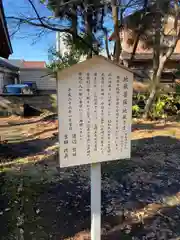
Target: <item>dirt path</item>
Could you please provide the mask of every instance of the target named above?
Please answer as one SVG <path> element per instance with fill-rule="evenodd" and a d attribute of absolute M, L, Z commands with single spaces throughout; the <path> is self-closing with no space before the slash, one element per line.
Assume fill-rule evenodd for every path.
<path fill-rule="evenodd" d="M 132 156 L 131 160 L 121 161 L 116 161 L 110 164 L 103 164 L 102 169 L 102 214 L 103 218 L 102 231 L 104 240 L 129 239 L 139 240 L 146 239 L 158 239 L 170 240 L 177 239 L 180 235 L 180 150 L 180 137 L 179 133 L 180 129 L 178 123 L 172 123 L 168 125 L 147 123 L 141 122 L 133 126 Z M 19 143 L 21 147 L 18 149 L 28 148 L 32 150 L 37 146 L 33 156 L 29 156 L 27 152 L 20 163 L 3 168 L 0 177 L 0 222 L 1 226 L 0 239 L 4 240 L 19 239 L 21 235 L 26 240 L 41 240 L 83 239 L 83 235 L 88 235 L 90 224 L 90 208 L 89 167 L 87 166 L 60 170 L 58 166 L 57 148 L 53 146 L 57 143 L 57 136 L 52 135 L 57 131 L 48 129 L 52 129 L 58 124 L 52 121 L 49 125 L 41 126 L 37 131 L 36 126 L 31 126 L 31 135 L 29 140 L 25 133 L 27 128 L 21 130 L 24 134 L 27 143 L 21 142 L 9 142 L 10 149 L 17 149 Z M 5 163 L 10 160 L 6 156 L 1 157 Z M 48 141 L 47 145 L 39 144 L 40 141 Z M 10 162 L 16 162 L 15 156 Z M 34 143 L 33 149 L 29 143 Z M 42 155 L 41 161 L 37 158 Z M 27 157 L 30 161 L 24 161 Z M 32 136 L 35 133 L 35 140 Z M 45 156 L 47 160 L 43 160 Z"/>

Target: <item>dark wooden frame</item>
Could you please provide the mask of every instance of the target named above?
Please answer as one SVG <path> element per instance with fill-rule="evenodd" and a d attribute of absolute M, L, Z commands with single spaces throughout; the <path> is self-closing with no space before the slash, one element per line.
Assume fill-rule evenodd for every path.
<path fill-rule="evenodd" d="M 8 31 L 7 24 L 5 17 L 2 1 L 3 0 L 0 0 L 0 37 L 1 35 L 0 40 L 0 57 L 7 58 L 8 58 L 11 53 L 12 55 L 12 51 L 13 52 L 11 43 Z"/>

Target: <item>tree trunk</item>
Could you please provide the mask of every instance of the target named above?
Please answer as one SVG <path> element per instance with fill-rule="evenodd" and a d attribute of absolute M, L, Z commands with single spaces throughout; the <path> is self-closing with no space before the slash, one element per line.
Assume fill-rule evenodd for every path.
<path fill-rule="evenodd" d="M 151 88 L 151 92 L 147 101 L 146 104 L 144 111 L 143 117 L 144 119 L 148 119 L 149 117 L 150 111 L 155 100 L 157 95 L 157 88 L 158 88 L 154 83 L 152 90 Z M 156 80 L 157 82 L 157 79 Z M 159 83 L 159 80 L 158 81 Z"/>
<path fill-rule="evenodd" d="M 153 70 L 152 83 L 152 87 L 151 92 L 147 101 L 146 104 L 143 116 L 145 119 L 149 117 L 149 114 L 153 104 L 156 98 L 157 92 L 159 86 L 160 80 L 164 65 L 163 59 L 160 59 L 160 54 L 161 40 L 160 42 L 161 36 L 160 32 L 161 28 L 161 17 L 160 13 L 158 14 L 157 14 L 154 25 L 153 47 Z M 158 10 L 158 4 L 156 3 L 157 6 L 156 7 Z"/>
<path fill-rule="evenodd" d="M 87 37 L 87 40 L 89 44 L 89 46 L 91 46 L 88 51 L 87 58 L 88 59 L 92 58 L 92 56 L 93 50 L 92 52 L 93 46 L 93 31 L 92 24 L 93 18 L 92 11 L 88 6 L 89 3 L 88 0 L 85 0 L 84 3 L 84 8 L 85 20 L 84 18 L 85 22 L 85 29 Z"/>
<path fill-rule="evenodd" d="M 72 36 L 75 43 L 76 37 L 78 34 L 78 21 L 77 12 L 77 8 L 74 4 L 73 9 L 73 15 L 71 16 L 72 22 L 71 21 L 72 25 L 72 28 L 73 36 Z"/>
<path fill-rule="evenodd" d="M 92 51 L 93 45 L 92 30 L 92 24 L 91 26 L 92 20 L 92 14 L 88 12 L 87 14 L 86 23 L 86 31 L 88 38 L 89 43 L 91 47 L 91 49 L 89 49 L 87 57 L 87 59 L 92 58 Z"/>
<path fill-rule="evenodd" d="M 111 55 L 109 51 L 108 38 L 108 32 L 106 28 L 106 27 L 103 26 L 104 23 L 105 11 L 103 7 L 102 10 L 101 15 L 102 13 L 101 18 L 101 26 L 103 33 L 104 31 L 105 41 L 105 46 L 106 52 L 108 59 L 112 60 L 111 59 Z"/>
<path fill-rule="evenodd" d="M 113 17 L 114 27 L 114 32 L 116 37 L 116 41 L 115 43 L 116 47 L 115 52 L 115 60 L 118 64 L 119 62 L 119 60 L 121 52 L 121 45 L 119 31 L 119 26 L 118 21 L 119 23 L 118 19 L 119 20 L 118 14 L 119 16 L 119 7 L 117 5 L 117 1 L 115 0 L 111 0 L 112 13 Z"/>
<path fill-rule="evenodd" d="M 152 87 L 151 92 L 147 101 L 146 104 L 144 111 L 143 118 L 146 119 L 149 117 L 149 114 L 153 104 L 156 99 L 157 95 L 157 92 L 159 88 L 161 76 L 164 66 L 165 62 L 165 59 L 162 58 L 164 57 L 160 58 L 158 62 L 159 62 L 159 66 L 157 70 L 155 69 L 154 68 L 154 73 L 152 79 L 153 86 Z"/>
<path fill-rule="evenodd" d="M 146 15 L 148 6 L 148 0 L 144 0 L 143 11 L 143 13 L 140 20 L 137 34 L 136 35 L 133 45 L 133 49 L 130 60 L 129 66 L 130 68 L 130 66 L 132 63 L 132 62 L 134 59 L 135 54 L 139 43 L 140 37 L 144 30 L 144 26 L 143 21 Z"/>
<path fill-rule="evenodd" d="M 111 59 L 111 56 L 109 51 L 108 40 L 108 36 L 107 29 L 103 28 L 104 33 L 105 37 L 105 46 L 106 52 L 108 59 L 112 60 Z"/>

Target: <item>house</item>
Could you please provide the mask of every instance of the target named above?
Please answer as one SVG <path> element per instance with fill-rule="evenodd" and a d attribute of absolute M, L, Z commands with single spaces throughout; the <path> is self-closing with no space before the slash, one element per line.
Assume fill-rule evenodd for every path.
<path fill-rule="evenodd" d="M 143 80 L 147 80 L 151 77 L 153 62 L 153 51 L 151 47 L 147 48 L 147 42 L 152 41 L 152 37 L 146 38 L 144 42 L 143 38 L 144 36 L 142 35 L 139 41 L 137 46 L 135 56 L 131 62 L 131 55 L 133 51 L 133 45 L 135 37 L 132 30 L 135 26 L 137 27 L 132 19 L 138 15 L 135 15 L 141 11 L 141 10 L 135 12 L 128 16 L 124 19 L 125 23 L 123 28 L 120 28 L 119 35 L 120 33 L 121 45 L 122 46 L 121 59 L 126 67 L 130 66 L 137 74 L 138 72 L 139 79 Z M 172 83 L 177 78 L 176 74 L 179 69 L 180 59 L 180 40 L 179 40 L 176 47 L 174 52 L 169 59 L 165 65 L 164 70 L 162 74 L 161 82 L 166 83 Z M 164 33 L 166 37 L 165 37 L 164 41 L 163 46 L 167 46 L 167 44 L 173 37 L 173 33 L 172 29 L 173 29 L 174 20 L 172 16 L 169 16 L 165 28 Z M 146 22 L 152 21 L 151 9 L 149 8 L 148 12 L 146 15 Z M 113 41 L 117 38 L 116 37 L 114 32 L 108 40 Z"/>
<path fill-rule="evenodd" d="M 56 80 L 49 71 L 46 67 L 46 62 L 44 61 L 30 61 L 15 59 L 11 59 L 7 61 L 9 62 L 9 63 L 19 68 L 19 82 L 22 83 L 28 81 L 36 82 L 38 90 L 45 91 L 52 91 L 56 90 Z"/>
<path fill-rule="evenodd" d="M 19 75 L 19 68 L 13 65 L 2 59 L 0 59 L 0 95 L 3 91 L 3 89 L 5 85 L 10 84 L 18 83 Z"/>
<path fill-rule="evenodd" d="M 2 3 L 2 1 L 0 0 L 0 37 L 1 35 L 0 42 L 0 57 L 7 58 L 8 58 L 11 53 L 12 55 L 12 48 L 9 35 L 7 27 L 7 23 L 5 17 L 4 11 Z"/>
<path fill-rule="evenodd" d="M 3 8 L 2 1 L 0 1 L 0 58 L 0 93 L 2 93 L 4 85 L 14 83 L 18 81 L 18 71 L 19 71 L 18 67 L 14 66 L 3 59 L 4 58 L 8 58 L 11 53 L 12 55 L 12 48 L 8 31 L 7 27 L 7 23 L 5 19 L 5 16 Z"/>

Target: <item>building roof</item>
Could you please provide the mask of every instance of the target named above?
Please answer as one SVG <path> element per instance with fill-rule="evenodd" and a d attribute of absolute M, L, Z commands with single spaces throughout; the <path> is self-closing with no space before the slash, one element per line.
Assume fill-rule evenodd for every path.
<path fill-rule="evenodd" d="M 137 60 L 139 61 L 143 60 L 141 61 L 146 60 L 152 60 L 153 58 L 153 53 L 136 53 L 134 57 L 133 61 Z M 121 58 L 124 60 L 130 60 L 131 56 L 131 53 L 130 53 L 123 51 L 121 54 Z M 176 61 L 180 61 L 180 53 L 175 53 L 171 55 L 170 60 Z"/>
<path fill-rule="evenodd" d="M 13 71 L 17 71 L 20 69 L 18 67 L 12 64 L 6 60 L 0 58 L 0 67 L 6 68 Z"/>
<path fill-rule="evenodd" d="M 6 58 L 8 58 L 11 53 L 12 55 L 13 49 L 12 51 L 12 46 L 10 40 L 9 34 L 8 32 L 7 23 L 5 17 L 2 1 L 3 0 L 0 0 L 0 37 L 1 35 L 0 40 L 0 56 Z"/>
<path fill-rule="evenodd" d="M 46 62 L 44 61 L 23 61 L 23 68 L 46 68 Z"/>
<path fill-rule="evenodd" d="M 11 64 L 18 67 L 19 68 L 21 68 L 23 64 L 23 60 L 17 59 L 8 59 L 7 61 Z"/>
<path fill-rule="evenodd" d="M 15 66 L 16 66 L 21 69 L 46 69 L 46 62 L 44 61 L 28 61 L 21 59 L 10 59 L 6 61 L 10 62 L 9 63 Z"/>

